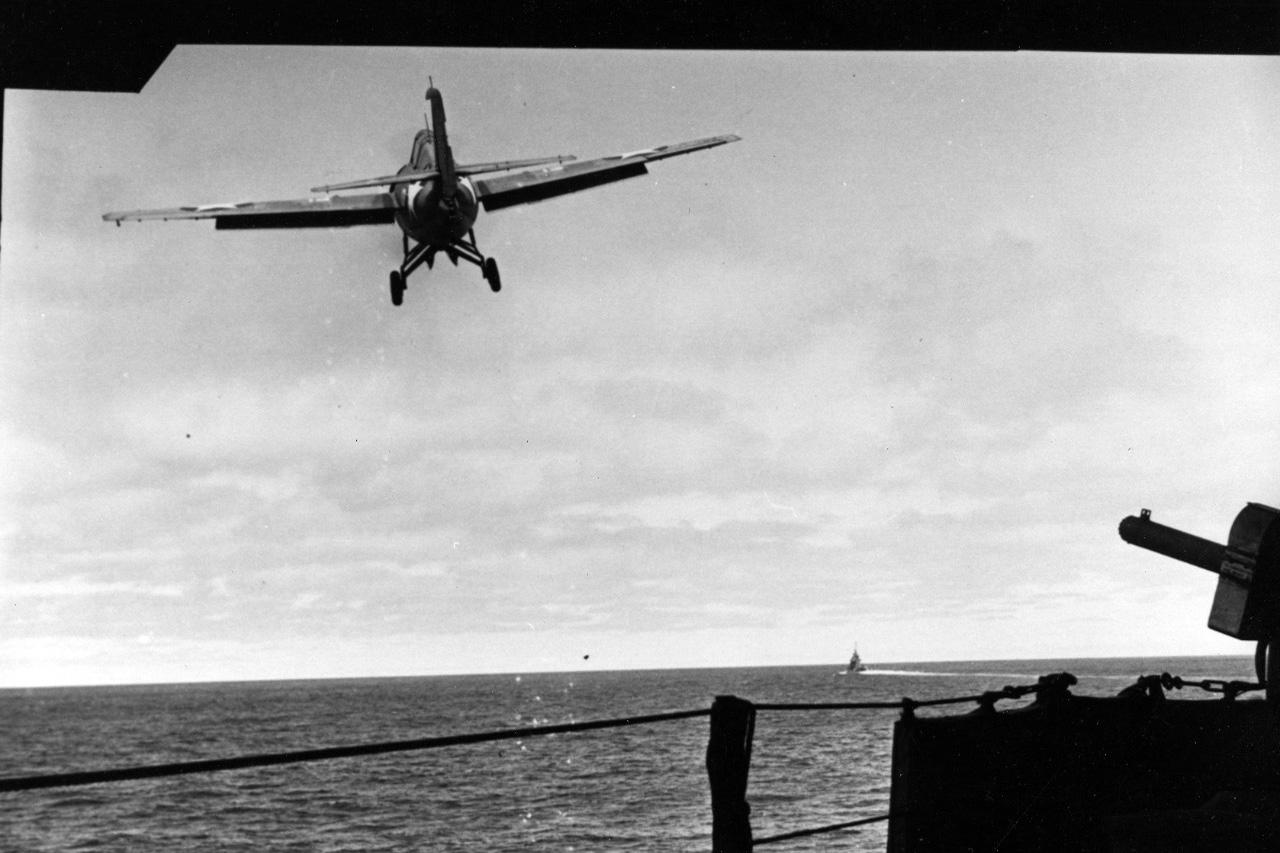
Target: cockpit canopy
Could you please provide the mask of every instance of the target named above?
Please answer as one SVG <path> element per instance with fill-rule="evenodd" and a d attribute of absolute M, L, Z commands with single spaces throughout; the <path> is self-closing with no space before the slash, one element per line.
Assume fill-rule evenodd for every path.
<path fill-rule="evenodd" d="M 425 128 L 417 131 L 414 138 L 411 151 L 410 164 L 417 170 L 429 169 L 435 167 L 433 151 L 434 139 L 431 129 Z"/>

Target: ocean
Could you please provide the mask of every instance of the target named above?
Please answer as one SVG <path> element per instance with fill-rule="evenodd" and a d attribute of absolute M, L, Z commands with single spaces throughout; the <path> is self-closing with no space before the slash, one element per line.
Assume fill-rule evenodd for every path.
<path fill-rule="evenodd" d="M 711 811 L 705 760 L 709 719 L 698 717 L 643 725 L 273 767 L 0 794 L 0 849 L 16 851 L 304 850 L 309 851 L 710 851 Z M 459 734 L 709 708 L 715 696 L 728 693 L 759 703 L 858 702 L 944 698 L 1035 682 L 1039 675 L 1067 671 L 1077 676 L 1076 694 L 1113 695 L 1143 674 L 1167 672 L 1189 678 L 1254 679 L 1250 657 L 1205 657 L 870 664 L 868 672 L 850 677 L 838 666 L 560 673 L 0 690 L 0 776 L 9 777 L 141 765 Z M 886 814 L 888 810 L 894 710 L 760 711 L 757 716 L 748 792 L 753 832 L 757 838 Z M 888 825 L 880 824 L 768 845 L 778 851 L 882 851 Z M 1214 698 L 1197 690 L 1183 690 L 1177 698 Z M 964 713 L 974 706 L 952 706 L 942 713 Z"/>

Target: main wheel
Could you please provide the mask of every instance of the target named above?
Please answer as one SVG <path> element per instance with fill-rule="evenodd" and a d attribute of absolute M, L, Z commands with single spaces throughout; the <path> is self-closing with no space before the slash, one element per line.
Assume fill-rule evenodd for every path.
<path fill-rule="evenodd" d="M 404 276 L 397 270 L 393 270 L 390 274 L 390 288 L 392 304 L 396 306 L 402 305 L 405 288 Z"/>
<path fill-rule="evenodd" d="M 482 267 L 483 276 L 494 293 L 500 292 L 501 287 L 501 281 L 499 271 L 495 259 L 491 257 L 485 260 Z"/>

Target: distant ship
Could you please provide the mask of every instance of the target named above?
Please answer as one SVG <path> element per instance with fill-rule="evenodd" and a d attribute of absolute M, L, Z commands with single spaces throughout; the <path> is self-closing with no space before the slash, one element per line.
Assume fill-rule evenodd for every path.
<path fill-rule="evenodd" d="M 855 645 L 855 648 L 847 666 L 846 674 L 855 674 L 866 670 L 866 666 L 862 661 Z"/>

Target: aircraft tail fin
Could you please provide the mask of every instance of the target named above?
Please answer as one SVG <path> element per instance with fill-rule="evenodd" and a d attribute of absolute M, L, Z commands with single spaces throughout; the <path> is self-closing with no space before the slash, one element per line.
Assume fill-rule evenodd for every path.
<path fill-rule="evenodd" d="M 432 84 L 426 93 L 426 99 L 430 103 L 431 117 L 431 133 L 435 163 L 435 167 L 439 173 L 442 196 L 447 199 L 453 196 L 457 188 L 458 177 L 447 138 L 445 113 L 441 93 Z"/>

